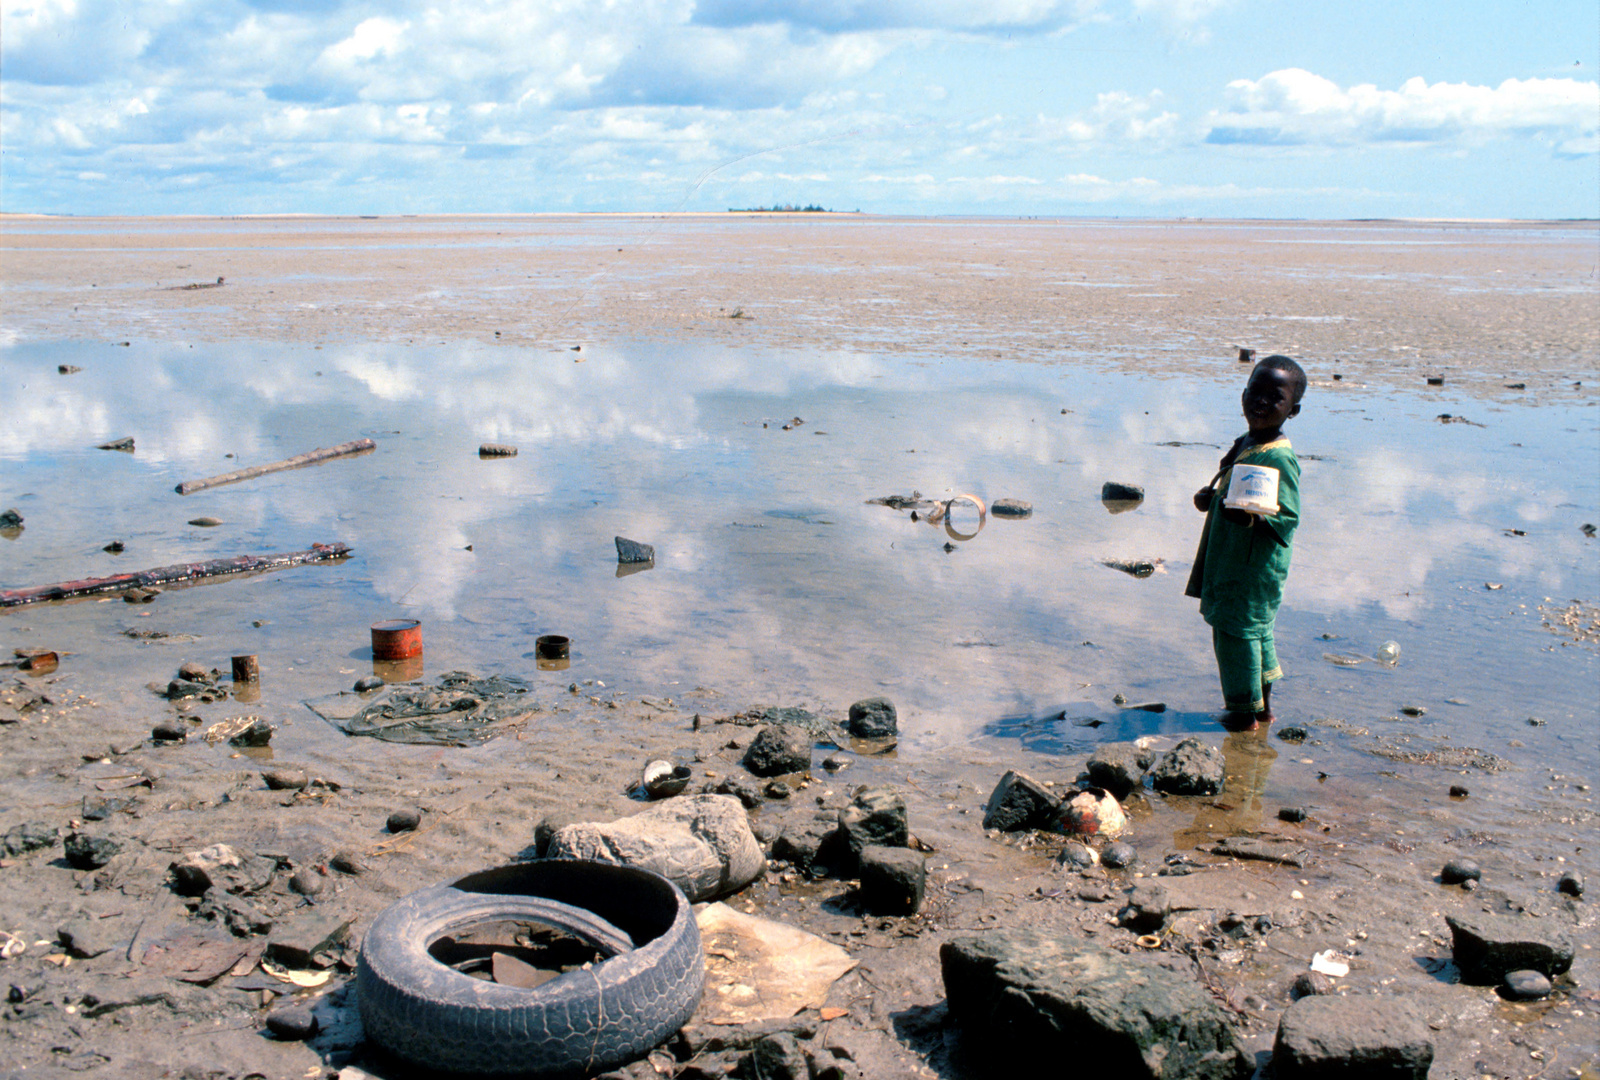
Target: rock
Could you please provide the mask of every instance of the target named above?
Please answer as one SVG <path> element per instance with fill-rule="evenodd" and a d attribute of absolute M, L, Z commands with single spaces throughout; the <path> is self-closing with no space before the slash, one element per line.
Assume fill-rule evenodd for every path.
<path fill-rule="evenodd" d="M 896 707 L 888 698 L 876 697 L 855 702 L 850 706 L 847 726 L 849 733 L 858 738 L 873 740 L 897 737 L 898 731 Z"/>
<path fill-rule="evenodd" d="M 22 527 L 25 518 L 15 509 L 11 508 L 0 513 L 0 529 L 13 529 Z"/>
<path fill-rule="evenodd" d="M 903 797 L 893 789 L 882 787 L 863 787 L 856 790 L 850 803 L 838 812 L 839 830 L 852 865 L 866 847 L 873 846 L 905 848 L 909 841 L 907 811 Z"/>
<path fill-rule="evenodd" d="M 1453 798 L 1467 798 L 1470 794 L 1469 789 L 1461 785 L 1451 785 L 1448 792 L 1449 796 Z"/>
<path fill-rule="evenodd" d="M 1080 843 L 1072 842 L 1065 845 L 1054 861 L 1059 865 L 1071 867 L 1078 869 L 1084 869 L 1098 865 L 1100 860 L 1098 855 L 1091 849 Z"/>
<path fill-rule="evenodd" d="M 133 452 L 135 448 L 135 441 L 133 437 L 122 437 L 96 446 L 97 449 Z"/>
<path fill-rule="evenodd" d="M 1132 742 L 1120 742 L 1101 745 L 1089 759 L 1086 767 L 1091 783 L 1106 790 L 1119 801 L 1125 801 L 1133 792 L 1142 788 L 1145 771 L 1141 750 Z"/>
<path fill-rule="evenodd" d="M 1582 897 L 1585 890 L 1585 884 L 1583 876 L 1579 870 L 1568 870 L 1559 879 L 1557 887 L 1559 892 L 1574 897 Z"/>
<path fill-rule="evenodd" d="M 1303 807 L 1283 807 L 1278 810 L 1278 819 L 1289 823 L 1300 823 L 1306 821 L 1309 812 Z"/>
<path fill-rule="evenodd" d="M 228 740 L 230 745 L 243 748 L 248 747 L 263 747 L 269 745 L 275 729 L 264 718 L 256 717 L 249 726 Z"/>
<path fill-rule="evenodd" d="M 105 866 L 121 849 L 121 844 L 107 838 L 90 836 L 82 833 L 75 832 L 68 835 L 64 843 L 65 858 L 74 868 L 82 870 L 98 869 Z"/>
<path fill-rule="evenodd" d="M 1313 971 L 1299 973 L 1290 988 L 1291 1000 L 1297 1000 L 1302 997 L 1333 994 L 1337 985 L 1324 973 Z"/>
<path fill-rule="evenodd" d="M 1102 485 L 1101 498 L 1102 502 L 1139 502 L 1145 498 L 1145 489 L 1141 486 L 1108 481 Z"/>
<path fill-rule="evenodd" d="M 1160 792 L 1177 795 L 1215 795 L 1221 790 L 1225 771 L 1223 755 L 1218 749 L 1194 736 L 1183 740 L 1159 759 L 1150 773 L 1153 787 Z"/>
<path fill-rule="evenodd" d="M 418 810 L 406 808 L 394 811 L 389 814 L 386 823 L 386 827 L 391 834 L 416 830 L 420 824 L 421 816 Z"/>
<path fill-rule="evenodd" d="M 1137 861 L 1137 854 L 1134 848 L 1128 843 L 1119 841 L 1108 846 L 1101 856 L 1101 862 L 1104 866 L 1114 869 L 1121 869 L 1130 866 Z"/>
<path fill-rule="evenodd" d="M 853 759 L 847 756 L 841 755 L 831 755 L 823 760 L 822 764 L 824 769 L 831 773 L 836 773 L 843 770 L 851 765 Z"/>
<path fill-rule="evenodd" d="M 343 947 L 354 920 L 352 916 L 329 909 L 326 905 L 299 908 L 299 913 L 288 925 L 276 927 L 272 932 L 264 954 L 266 959 L 290 968 L 302 970 L 316 966 L 320 955 Z"/>
<path fill-rule="evenodd" d="M 983 822 L 983 828 L 1007 831 L 1045 827 L 1055 822 L 1060 809 L 1060 803 L 1056 796 L 1025 774 L 1012 770 L 1003 776 L 989 798 Z"/>
<path fill-rule="evenodd" d="M 654 805 L 634 816 L 609 823 L 582 823 L 563 826 L 552 835 L 546 857 L 578 858 L 613 864 L 639 865 L 672 879 L 693 902 L 718 898 L 744 887 L 765 869 L 765 860 L 742 805 L 730 796 L 702 794 L 681 797 Z"/>
<path fill-rule="evenodd" d="M 178 671 L 178 678 L 194 682 L 211 683 L 215 681 L 214 677 L 211 671 L 199 663 L 192 661 L 188 661 L 181 665 Z"/>
<path fill-rule="evenodd" d="M 1000 498 L 991 503 L 989 509 L 996 517 L 1020 518 L 1030 517 L 1033 512 L 1032 504 L 1026 501 L 1010 498 Z"/>
<path fill-rule="evenodd" d="M 773 725 L 762 728 L 752 741 L 743 759 L 744 767 L 757 776 L 768 777 L 810 770 L 812 744 L 809 735 L 795 728 Z"/>
<path fill-rule="evenodd" d="M 200 896 L 213 888 L 226 893 L 252 893 L 260 891 L 270 883 L 276 868 L 275 860 L 252 854 L 241 853 L 229 845 L 220 843 L 187 853 L 169 865 L 172 891 L 183 896 Z"/>
<path fill-rule="evenodd" d="M 1291 1004 L 1280 1019 L 1272 1059 L 1275 1080 L 1326 1080 L 1336 1077 L 1382 1078 L 1386 1080 L 1426 1080 L 1435 1052 L 1422 1011 L 1404 998 L 1367 996 L 1355 997 L 1308 995 Z"/>
<path fill-rule="evenodd" d="M 1549 978 L 1537 971 L 1529 970 L 1517 970 L 1506 973 L 1502 985 L 1505 996 L 1514 1000 L 1537 1000 L 1547 997 L 1552 991 L 1552 984 Z"/>
<path fill-rule="evenodd" d="M 367 872 L 368 868 L 362 858 L 356 853 L 348 851 L 340 851 L 332 856 L 329 860 L 329 867 L 341 873 L 352 876 L 359 876 Z"/>
<path fill-rule="evenodd" d="M 289 888 L 295 893 L 309 897 L 316 897 L 324 891 L 326 882 L 322 875 L 311 869 L 307 868 L 294 872 L 289 881 Z"/>
<path fill-rule="evenodd" d="M 169 681 L 164 696 L 170 700 L 179 700 L 190 697 L 200 696 L 207 693 L 208 687 L 204 684 L 187 680 L 176 679 Z"/>
<path fill-rule="evenodd" d="M 754 809 L 762 804 L 762 795 L 752 782 L 741 776 L 734 775 L 722 778 L 714 784 L 708 783 L 701 789 L 703 794 L 729 795 L 737 798 L 745 809 Z"/>
<path fill-rule="evenodd" d="M 773 843 L 773 859 L 789 862 L 801 873 L 820 875 L 837 863 L 849 859 L 828 859 L 830 848 L 835 848 L 835 853 L 846 849 L 844 838 L 838 834 L 837 821 L 829 818 L 786 827 Z"/>
<path fill-rule="evenodd" d="M 35 822 L 20 824 L 9 829 L 0 840 L 0 848 L 7 857 L 18 856 L 41 848 L 52 847 L 57 841 L 59 832 L 56 828 L 44 823 Z"/>
<path fill-rule="evenodd" d="M 262 778 L 268 788 L 272 790 L 302 790 L 309 784 L 309 777 L 303 769 L 287 767 L 281 767 L 261 772 Z"/>
<path fill-rule="evenodd" d="M 546 857 L 550 840 L 558 830 L 565 826 L 580 823 L 585 820 L 583 815 L 571 810 L 556 810 L 546 815 L 535 828 L 535 853 L 538 858 Z"/>
<path fill-rule="evenodd" d="M 491 443 L 481 443 L 478 452 L 480 457 L 514 457 L 518 455 L 518 448 L 514 445 Z"/>
<path fill-rule="evenodd" d="M 1301 744 L 1307 741 L 1309 737 L 1309 732 L 1307 728 L 1297 725 L 1287 725 L 1277 729 L 1276 736 L 1281 740 L 1293 744 Z"/>
<path fill-rule="evenodd" d="M 319 1023 L 312 1010 L 304 1006 L 292 1005 L 274 1010 L 265 1017 L 266 1028 L 275 1036 L 285 1041 L 302 1041 L 316 1034 L 319 1029 Z"/>
<path fill-rule="evenodd" d="M 777 1032 L 763 1037 L 755 1043 L 750 1054 L 749 1068 L 743 1074 L 763 1080 L 811 1080 L 811 1069 L 806 1055 L 793 1034 L 786 1032 Z"/>
<path fill-rule="evenodd" d="M 166 720 L 152 727 L 151 736 L 155 742 L 165 744 L 182 743 L 186 742 L 188 735 L 188 729 L 181 721 L 173 720 Z"/>
<path fill-rule="evenodd" d="M 1137 934 L 1156 933 L 1164 926 L 1171 910 L 1170 894 L 1164 886 L 1150 882 L 1145 882 L 1137 885 L 1129 892 L 1125 906 L 1118 913 L 1119 924 Z"/>
<path fill-rule="evenodd" d="M 926 882 L 925 859 L 921 853 L 904 848 L 866 846 L 859 854 L 859 868 L 862 901 L 867 910 L 877 915 L 911 915 L 919 912 L 925 894 Z"/>
<path fill-rule="evenodd" d="M 622 537 L 617 535 L 614 539 L 619 563 L 643 563 L 654 562 L 654 550 L 653 546 Z"/>
<path fill-rule="evenodd" d="M 1537 919 L 1527 916 L 1505 916 L 1485 914 L 1447 915 L 1446 920 L 1452 932 L 1453 955 L 1463 982 L 1478 985 L 1494 985 L 1500 983 L 1509 971 L 1525 969 L 1534 970 L 1548 976 L 1558 975 L 1570 969 L 1574 958 L 1574 945 L 1547 919 Z"/>
<path fill-rule="evenodd" d="M 243 897 L 213 889 L 204 895 L 194 909 L 194 916 L 222 924 L 235 936 L 243 938 L 267 934 L 273 930 L 274 920 L 271 916 Z"/>
<path fill-rule="evenodd" d="M 375 675 L 370 675 L 357 680 L 353 687 L 354 691 L 360 693 L 370 692 L 383 688 L 386 684 L 385 680 Z"/>
<path fill-rule="evenodd" d="M 73 956 L 82 959 L 92 958 L 119 948 L 125 949 L 135 927 L 127 925 L 126 919 L 101 919 L 90 917 L 74 919 L 58 928 L 57 937 L 64 948 Z"/>
<path fill-rule="evenodd" d="M 789 798 L 793 793 L 793 789 L 787 784 L 781 780 L 771 780 L 763 789 L 763 793 L 768 799 L 781 800 Z"/>
<path fill-rule="evenodd" d="M 1461 858 L 1448 861 L 1441 869 L 1440 874 L 1442 883 L 1448 885 L 1456 885 L 1470 880 L 1479 881 L 1482 876 L 1480 867 L 1473 860 Z"/>
<path fill-rule="evenodd" d="M 988 1076 L 1082 1076 L 1129 1080 L 1243 1080 L 1254 1070 L 1221 1006 L 1193 980 L 1076 937 L 1074 932 L 1023 927 L 957 938 L 941 945 L 940 960 L 950 1013 L 973 1038 L 972 1044 L 994 1060 Z"/>

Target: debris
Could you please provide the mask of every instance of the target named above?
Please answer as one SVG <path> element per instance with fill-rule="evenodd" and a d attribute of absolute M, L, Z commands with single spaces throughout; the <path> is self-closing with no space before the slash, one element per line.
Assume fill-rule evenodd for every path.
<path fill-rule="evenodd" d="M 343 692 L 305 703 L 313 712 L 353 736 L 369 736 L 391 742 L 463 746 L 483 742 L 539 711 L 530 694 L 531 686 L 519 678 L 498 675 L 480 679 L 466 671 L 450 671 L 440 676 L 438 687 L 405 684 L 370 693 Z"/>
<path fill-rule="evenodd" d="M 208 528 L 219 526 L 223 524 L 223 520 L 210 516 L 202 516 L 188 521 L 187 524 L 194 526 Z"/>
<path fill-rule="evenodd" d="M 786 1020 L 802 1010 L 822 1006 L 833 983 L 857 965 L 843 949 L 794 926 L 742 913 L 719 902 L 708 905 L 696 915 L 706 957 L 706 992 L 699 1015 L 711 1024 L 734 1025 L 767 1020 Z"/>
<path fill-rule="evenodd" d="M 509 445 L 489 443 L 482 443 L 478 451 L 480 458 L 488 458 L 511 457 L 517 456 L 519 451 L 517 447 Z"/>
<path fill-rule="evenodd" d="M 135 443 L 133 437 L 125 437 L 102 444 L 100 444 L 95 448 L 104 450 L 121 451 L 131 453 L 135 451 Z"/>
<path fill-rule="evenodd" d="M 1350 970 L 1349 964 L 1343 959 L 1341 954 L 1334 950 L 1325 950 L 1315 954 L 1311 959 L 1310 968 L 1312 972 L 1335 978 L 1341 978 L 1347 976 Z"/>
<path fill-rule="evenodd" d="M 337 458 L 364 454 L 375 450 L 375 442 L 369 438 L 362 438 L 327 448 L 320 448 L 280 461 L 247 468 L 198 480 L 181 482 L 175 489 L 179 495 L 186 495 L 201 490 L 254 478 L 266 474 L 318 463 Z M 131 450 L 131 438 L 128 442 Z"/>
<path fill-rule="evenodd" d="M 185 563 L 102 578 L 81 579 L 50 585 L 0 591 L 0 608 L 12 607 L 41 601 L 56 600 L 150 588 L 157 585 L 181 584 L 207 578 L 245 573 L 267 572 L 291 567 L 348 558 L 352 550 L 347 544 L 317 544 L 305 551 L 260 556 L 246 555 L 194 563 Z"/>
<path fill-rule="evenodd" d="M 655 553 L 652 545 L 645 544 L 617 535 L 614 539 L 617 552 L 618 563 L 646 563 L 653 562 Z"/>
<path fill-rule="evenodd" d="M 1010 498 L 1002 498 L 994 501 L 990 506 L 990 510 L 996 517 L 1019 518 L 1030 517 L 1034 511 L 1031 503 L 1021 500 Z"/>
<path fill-rule="evenodd" d="M 1165 560 L 1159 558 L 1151 560 L 1117 560 L 1111 559 L 1101 560 L 1103 565 L 1123 572 L 1140 579 L 1147 578 L 1153 575 Z"/>

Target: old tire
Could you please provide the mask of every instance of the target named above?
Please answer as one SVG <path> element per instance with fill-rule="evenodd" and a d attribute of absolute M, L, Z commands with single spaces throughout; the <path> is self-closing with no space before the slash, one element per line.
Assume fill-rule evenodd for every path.
<path fill-rule="evenodd" d="M 397 1057 L 441 1072 L 548 1077 L 582 1076 L 630 1062 L 661 1043 L 686 1022 L 702 996 L 704 970 L 698 926 L 686 897 L 671 881 L 645 869 L 572 860 L 539 860 L 484 871 L 410 895 L 379 914 L 363 937 L 356 979 L 360 1012 L 368 1039 Z M 606 929 L 621 929 L 636 946 L 529 990 L 487 982 L 449 968 L 431 956 L 428 946 L 455 928 L 506 919 L 539 919 L 582 932 L 585 911 L 604 921 L 592 938 L 604 942 Z"/>

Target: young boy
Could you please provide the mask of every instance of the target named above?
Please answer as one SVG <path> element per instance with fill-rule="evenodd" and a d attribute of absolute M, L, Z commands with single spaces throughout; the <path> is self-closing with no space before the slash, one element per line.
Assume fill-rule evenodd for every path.
<path fill-rule="evenodd" d="M 1274 624 L 1290 562 L 1292 542 L 1300 512 L 1298 460 L 1281 430 L 1285 422 L 1299 413 L 1307 378 L 1292 358 L 1272 354 L 1254 366 L 1241 399 L 1248 432 L 1237 439 L 1221 461 L 1217 477 L 1194 495 L 1194 506 L 1207 515 L 1186 595 L 1199 598 L 1202 617 L 1210 624 L 1227 713 L 1221 718 L 1225 728 L 1249 730 L 1274 720 L 1270 702 L 1272 683 L 1282 677 L 1273 638 Z M 1234 464 L 1265 466 L 1278 471 L 1278 513 L 1269 516 L 1223 507 Z"/>

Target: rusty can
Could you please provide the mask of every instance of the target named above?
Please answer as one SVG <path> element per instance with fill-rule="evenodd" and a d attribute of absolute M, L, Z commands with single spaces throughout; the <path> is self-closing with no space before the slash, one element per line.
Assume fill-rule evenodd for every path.
<path fill-rule="evenodd" d="M 371 627 L 371 641 L 374 658 L 381 660 L 398 660 L 407 659 L 421 655 L 423 646 L 419 619 L 392 619 L 374 623 Z"/>

